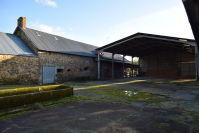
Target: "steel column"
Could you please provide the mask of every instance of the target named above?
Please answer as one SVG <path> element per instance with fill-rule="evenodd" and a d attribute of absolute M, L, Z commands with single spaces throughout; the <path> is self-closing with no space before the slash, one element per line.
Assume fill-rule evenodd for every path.
<path fill-rule="evenodd" d="M 123 54 L 123 79 L 125 77 L 124 72 L 124 60 L 125 56 Z"/>
<path fill-rule="evenodd" d="M 195 46 L 195 59 L 196 73 L 196 81 L 199 81 L 199 55 L 197 46 Z"/>
<path fill-rule="evenodd" d="M 112 53 L 112 78 L 114 78 L 114 53 Z"/>
<path fill-rule="evenodd" d="M 100 51 L 98 51 L 98 79 L 100 79 Z"/>
<path fill-rule="evenodd" d="M 132 58 L 132 62 L 131 73 L 132 71 L 131 77 L 133 77 L 133 56 L 131 56 Z"/>

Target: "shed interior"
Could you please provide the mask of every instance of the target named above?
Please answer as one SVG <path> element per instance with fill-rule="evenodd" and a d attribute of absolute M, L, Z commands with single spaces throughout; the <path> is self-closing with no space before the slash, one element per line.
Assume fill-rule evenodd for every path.
<path fill-rule="evenodd" d="M 139 75 L 146 76 L 158 77 L 175 78 L 195 78 L 196 75 L 198 75 L 198 55 L 197 46 L 194 40 L 182 38 L 172 37 L 157 35 L 142 33 L 137 33 L 132 35 L 104 46 L 97 49 L 98 51 L 103 52 L 103 51 L 108 52 L 115 54 L 120 54 L 126 56 L 139 57 Z"/>

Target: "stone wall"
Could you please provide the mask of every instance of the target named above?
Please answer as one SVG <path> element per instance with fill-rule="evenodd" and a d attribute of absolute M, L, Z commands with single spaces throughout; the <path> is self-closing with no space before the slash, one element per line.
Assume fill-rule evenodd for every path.
<path fill-rule="evenodd" d="M 42 81 L 42 66 L 54 66 L 55 68 L 56 76 L 55 78 L 57 82 L 64 82 L 70 80 L 85 78 L 97 78 L 97 71 L 98 73 L 97 62 L 94 58 L 90 57 L 86 57 L 82 56 L 65 54 L 52 52 L 40 51 L 38 52 L 40 68 L 39 74 L 40 74 L 39 80 Z M 57 70 L 59 69 L 62 69 L 62 71 Z"/>
<path fill-rule="evenodd" d="M 38 72 L 39 68 L 38 64 L 39 62 L 37 57 L 15 56 L 17 55 L 0 55 L 0 84 L 38 84 Z"/>
<path fill-rule="evenodd" d="M 94 59 L 96 58 L 82 56 L 65 54 L 60 53 L 43 51 L 39 51 L 36 47 L 30 40 L 22 31 L 20 28 L 16 28 L 15 34 L 21 37 L 21 38 L 34 53 L 38 55 L 39 61 L 39 81 L 41 85 L 42 83 L 42 67 L 45 66 L 54 66 L 55 68 L 55 74 L 56 72 L 55 78 L 56 82 L 62 83 L 63 82 L 76 79 L 77 80 L 85 78 L 89 78 L 96 79 L 98 75 L 98 65 L 97 60 Z M 101 61 L 101 78 L 111 78 L 112 76 L 112 65 L 110 61 Z M 115 78 L 123 77 L 121 76 L 123 75 L 122 68 L 122 64 L 120 63 L 115 63 Z"/>
<path fill-rule="evenodd" d="M 15 34 L 21 38 L 32 51 L 37 55 L 38 55 L 38 49 L 37 48 L 30 40 L 23 32 L 18 26 L 15 32 Z"/>

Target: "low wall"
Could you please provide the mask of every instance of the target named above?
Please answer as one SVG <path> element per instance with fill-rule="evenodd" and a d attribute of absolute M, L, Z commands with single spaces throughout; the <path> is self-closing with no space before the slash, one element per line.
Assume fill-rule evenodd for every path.
<path fill-rule="evenodd" d="M 4 96 L 0 97 L 0 109 L 5 109 L 14 107 L 21 106 L 34 103 L 37 102 L 42 102 L 50 100 L 58 99 L 71 96 L 73 95 L 73 88 L 68 87 L 66 88 L 63 86 L 62 85 L 59 89 L 54 86 L 56 90 L 52 90 L 52 88 L 47 91 L 39 91 L 31 93 L 28 92 L 24 94 L 23 93 L 21 94 L 13 95 L 17 93 L 14 92 L 12 96 L 11 93 L 5 93 L 6 96 Z M 6 95 L 10 94 L 9 95 L 9 96 Z M 20 89 L 22 89 L 21 87 Z M 26 89 L 28 89 L 27 87 Z M 24 92 L 23 90 L 22 92 Z M 44 87 L 43 88 L 44 90 Z"/>

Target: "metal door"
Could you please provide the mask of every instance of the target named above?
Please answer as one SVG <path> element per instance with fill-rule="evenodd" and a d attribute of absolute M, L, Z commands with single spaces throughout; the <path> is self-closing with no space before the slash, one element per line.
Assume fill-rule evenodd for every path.
<path fill-rule="evenodd" d="M 43 66 L 43 76 L 42 74 L 43 80 L 43 84 L 54 83 L 55 81 L 55 67 L 51 66 Z"/>

